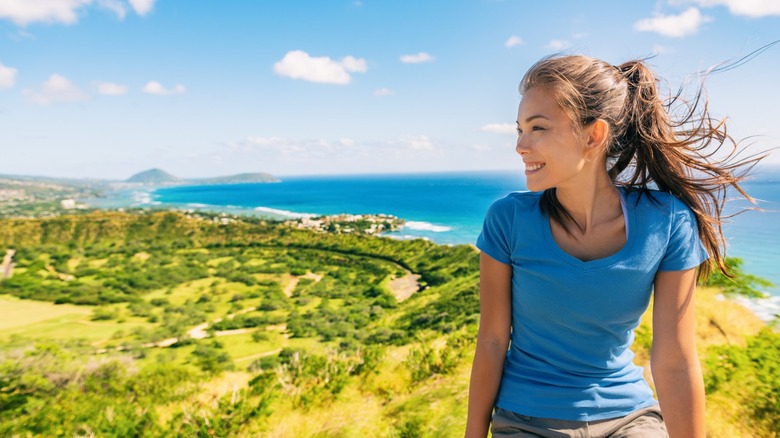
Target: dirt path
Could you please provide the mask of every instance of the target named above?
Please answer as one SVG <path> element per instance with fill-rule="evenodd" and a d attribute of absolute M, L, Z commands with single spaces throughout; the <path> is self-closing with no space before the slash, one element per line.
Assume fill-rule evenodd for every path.
<path fill-rule="evenodd" d="M 251 360 L 263 357 L 265 357 L 277 354 L 282 351 L 282 347 L 277 349 L 265 352 L 239 358 L 235 359 L 234 362 L 239 362 Z"/>
<path fill-rule="evenodd" d="M 406 270 L 406 276 L 395 278 L 390 280 L 389 287 L 396 299 L 401 302 L 412 296 L 419 289 L 419 285 L 418 281 L 421 276 Z"/>
<path fill-rule="evenodd" d="M 189 337 L 193 339 L 203 339 L 208 337 L 207 329 L 209 325 L 208 323 L 203 323 L 189 330 L 188 333 Z"/>
<path fill-rule="evenodd" d="M 4 257 L 2 265 L 0 265 L 0 275 L 3 279 L 11 277 L 14 265 L 13 261 L 13 257 L 15 254 L 15 250 L 11 249 L 8 249 Z"/>
<path fill-rule="evenodd" d="M 308 278 L 313 280 L 318 283 L 324 276 L 310 272 L 309 272 L 302 276 L 292 276 L 291 280 L 286 286 L 283 291 L 288 298 L 292 296 L 292 292 L 293 292 L 298 283 L 300 278 Z"/>
<path fill-rule="evenodd" d="M 56 276 L 61 280 L 66 281 L 71 281 L 75 279 L 73 275 L 57 272 L 53 266 L 47 264 L 46 266 L 45 264 L 45 269 Z"/>
<path fill-rule="evenodd" d="M 251 330 L 244 328 L 240 328 L 242 329 L 238 329 L 219 331 L 215 332 L 214 335 L 216 337 L 229 336 L 242 334 L 247 333 Z"/>
<path fill-rule="evenodd" d="M 197 325 L 188 331 L 187 334 L 191 339 L 203 339 L 209 337 L 207 330 L 209 326 L 208 322 Z M 178 338 L 169 338 L 152 344 L 148 344 L 144 346 L 159 347 L 168 347 L 178 342 Z M 216 331 L 215 336 L 225 336 L 236 335 L 248 332 L 246 329 L 238 329 L 236 330 L 229 330 L 217 332 Z M 228 319 L 232 319 L 237 315 L 247 313 L 256 310 L 256 307 L 249 307 L 227 316 Z M 211 323 L 217 323 L 223 320 L 221 318 L 217 318 Z"/>

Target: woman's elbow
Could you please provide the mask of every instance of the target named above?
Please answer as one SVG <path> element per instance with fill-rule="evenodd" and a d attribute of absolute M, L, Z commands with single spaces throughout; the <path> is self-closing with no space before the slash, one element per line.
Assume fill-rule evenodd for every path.
<path fill-rule="evenodd" d="M 688 372 L 700 369 L 700 365 L 698 356 L 695 350 L 679 349 L 668 348 L 664 349 L 653 347 L 651 354 L 651 371 L 654 376 L 661 374 L 675 374 Z"/>

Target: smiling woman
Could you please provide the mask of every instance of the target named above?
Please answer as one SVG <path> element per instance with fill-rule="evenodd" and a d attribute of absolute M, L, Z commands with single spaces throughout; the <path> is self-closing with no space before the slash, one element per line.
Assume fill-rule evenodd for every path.
<path fill-rule="evenodd" d="M 467 437 L 483 437 L 492 421 L 492 436 L 583 436 L 660 437 L 704 437 L 704 385 L 695 344 L 695 279 L 706 277 L 712 267 L 725 271 L 721 211 L 728 187 L 751 199 L 739 185 L 745 173 L 736 173 L 743 165 L 749 168 L 763 157 L 753 156 L 744 161 L 732 160 L 739 149 L 722 122 L 710 118 L 701 90 L 691 105 L 683 104 L 682 120 L 672 120 L 679 95 L 664 103 L 659 96 L 655 76 L 641 60 L 616 66 L 585 56 L 560 56 L 543 59 L 528 70 L 519 87 L 523 97 L 518 109 L 516 151 L 523 159 L 529 192 L 513 193 L 491 205 L 476 245 L 482 250 L 480 266 L 480 325 L 470 387 Z M 632 358 L 633 333 L 654 294 L 652 368 L 658 401 Z M 717 162 L 711 155 L 725 145 L 731 153 Z"/>

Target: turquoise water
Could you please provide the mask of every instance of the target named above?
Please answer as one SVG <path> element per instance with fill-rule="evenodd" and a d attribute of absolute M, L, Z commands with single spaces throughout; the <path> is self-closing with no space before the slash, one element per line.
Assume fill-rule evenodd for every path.
<path fill-rule="evenodd" d="M 172 187 L 148 191 L 138 190 L 125 193 L 126 202 L 136 205 L 156 205 L 226 211 L 234 213 L 253 214 L 277 218 L 344 213 L 361 214 L 382 213 L 391 214 L 407 220 L 407 227 L 392 234 L 398 238 L 424 237 L 441 244 L 473 243 L 479 233 L 485 212 L 492 201 L 510 192 L 525 189 L 524 178 L 519 171 L 503 172 L 470 172 L 394 175 L 283 177 L 280 183 Z M 775 171 L 760 173 L 744 186 L 753 196 L 761 200 L 759 206 L 764 212 L 749 211 L 737 216 L 724 228 L 728 241 L 728 255 L 744 258 L 746 270 L 780 285 L 780 168 Z M 766 305 L 780 305 L 780 289 L 772 288 L 765 291 L 776 296 L 777 301 Z M 726 210 L 737 211 L 743 204 L 733 203 Z"/>
<path fill-rule="evenodd" d="M 390 214 L 407 220 L 407 226 L 395 237 L 425 237 L 439 243 L 473 243 L 480 230 L 485 212 L 492 201 L 511 191 L 526 189 L 519 172 L 481 172 L 477 173 L 450 173 L 403 175 L 307 177 L 285 177 L 282 183 L 176 187 L 157 190 L 154 194 L 154 200 L 166 204 L 203 208 L 207 206 L 237 208 L 278 217 L 294 217 L 302 215 L 328 215 L 341 213 L 362 214 Z"/>

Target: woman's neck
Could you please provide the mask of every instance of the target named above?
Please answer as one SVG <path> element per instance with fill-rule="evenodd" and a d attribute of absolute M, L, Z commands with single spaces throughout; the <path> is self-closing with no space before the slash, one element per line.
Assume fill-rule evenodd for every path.
<path fill-rule="evenodd" d="M 593 227 L 612 220 L 618 215 L 622 214 L 622 209 L 620 201 L 620 194 L 605 172 L 603 174 L 585 181 L 581 181 L 576 185 L 563 186 L 556 188 L 556 196 L 559 202 L 574 219 L 574 226 L 584 235 Z"/>

